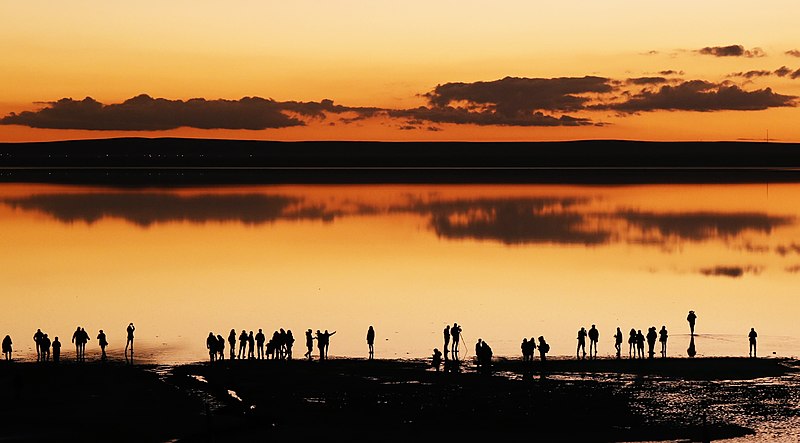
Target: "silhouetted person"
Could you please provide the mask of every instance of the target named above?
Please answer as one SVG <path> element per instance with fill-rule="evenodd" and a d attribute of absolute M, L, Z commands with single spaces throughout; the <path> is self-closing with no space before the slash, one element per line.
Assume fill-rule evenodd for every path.
<path fill-rule="evenodd" d="M 374 347 L 375 333 L 374 329 L 372 325 L 370 325 L 367 332 L 366 339 L 368 345 L 369 353 L 369 358 L 371 361 L 374 357 Z"/>
<path fill-rule="evenodd" d="M 220 335 L 217 335 L 217 355 L 219 360 L 224 360 L 225 339 Z"/>
<path fill-rule="evenodd" d="M 439 373 L 442 360 L 442 353 L 436 348 L 435 347 L 433 351 L 432 362 L 432 368 L 433 366 L 438 373 Z"/>
<path fill-rule="evenodd" d="M 259 360 L 264 358 L 264 344 L 266 340 L 261 328 L 259 328 L 257 333 L 255 337 L 257 348 L 257 357 Z"/>
<path fill-rule="evenodd" d="M 447 360 L 448 358 L 449 348 L 450 336 L 451 338 L 450 330 L 450 326 L 451 325 L 447 324 L 443 331 L 444 341 L 444 359 Z"/>
<path fill-rule="evenodd" d="M 480 346 L 476 345 L 476 349 L 478 357 L 478 361 L 480 362 L 480 371 L 486 375 L 491 375 L 492 360 L 493 352 L 490 346 L 486 342 L 479 339 Z"/>
<path fill-rule="evenodd" d="M 305 332 L 306 342 L 307 351 L 304 355 L 308 360 L 312 360 L 313 342 L 314 337 L 312 335 L 312 331 L 313 330 L 309 329 Z"/>
<path fill-rule="evenodd" d="M 73 334 L 72 339 L 72 343 L 74 343 L 76 347 L 76 361 L 80 361 L 81 359 L 81 342 L 82 338 L 81 329 L 80 327 L 77 327 L 75 332 Z"/>
<path fill-rule="evenodd" d="M 58 337 L 56 336 L 52 344 L 52 348 L 53 362 L 57 364 L 60 360 L 61 342 L 60 342 Z"/>
<path fill-rule="evenodd" d="M 125 348 L 124 352 L 127 361 L 128 357 L 128 350 L 130 347 L 130 357 L 131 363 L 133 359 L 134 347 L 134 335 L 135 327 L 131 321 L 125 330 L 127 335 Z"/>
<path fill-rule="evenodd" d="M 599 333 L 594 323 L 588 332 L 588 336 L 590 340 L 590 349 L 589 354 L 590 358 L 595 358 L 597 355 L 597 348 L 599 337 Z"/>
<path fill-rule="evenodd" d="M 695 324 L 697 316 L 693 310 L 690 310 L 688 315 L 687 316 L 687 320 L 689 324 L 690 328 L 690 335 L 694 335 Z"/>
<path fill-rule="evenodd" d="M 623 336 L 620 327 L 616 327 L 616 332 L 614 336 L 615 343 L 616 357 L 617 359 L 621 359 L 621 345 L 623 341 Z"/>
<path fill-rule="evenodd" d="M 100 346 L 101 350 L 101 361 L 105 361 L 107 357 L 106 352 L 106 347 L 108 344 L 106 336 L 106 335 L 101 328 L 97 337 L 99 346 Z"/>
<path fill-rule="evenodd" d="M 330 337 L 336 333 L 336 331 L 329 333 L 327 328 L 323 334 L 324 340 L 324 348 L 325 358 L 327 361 L 328 357 L 328 353 L 330 341 Z"/>
<path fill-rule="evenodd" d="M 50 357 L 50 352 L 51 342 L 46 332 L 41 339 L 40 343 L 42 355 L 42 361 L 49 361 Z"/>
<path fill-rule="evenodd" d="M 42 333 L 41 329 L 37 329 L 36 333 L 33 335 L 33 339 L 35 343 L 36 350 L 37 356 L 37 361 L 41 361 L 41 348 L 40 343 L 43 336 L 43 331 Z"/>
<path fill-rule="evenodd" d="M 292 355 L 293 345 L 295 341 L 295 339 L 291 330 L 287 330 L 286 337 L 286 343 L 285 341 L 287 359 L 290 360 L 292 359 Z"/>
<path fill-rule="evenodd" d="M 658 337 L 655 326 L 648 328 L 648 332 L 646 337 L 648 346 L 648 358 L 654 358 L 655 350 L 655 344 Z"/>
<path fill-rule="evenodd" d="M 317 330 L 315 334 L 316 334 L 315 338 L 317 341 L 317 345 L 319 353 L 319 360 L 322 361 L 325 359 L 325 339 L 323 335 L 320 331 L 321 330 Z"/>
<path fill-rule="evenodd" d="M 538 347 L 540 354 L 540 358 L 542 362 L 546 361 L 546 354 L 549 352 L 550 348 L 549 344 L 547 344 L 543 336 L 539 336 L 538 339 Z"/>
<path fill-rule="evenodd" d="M 10 335 L 6 335 L 3 340 L 2 343 L 2 351 L 4 355 L 6 361 L 11 361 L 12 359 L 12 341 Z"/>
<path fill-rule="evenodd" d="M 214 335 L 213 332 L 209 332 L 206 342 L 207 347 L 209 354 L 210 363 L 215 361 L 215 359 L 217 352 L 217 343 L 218 343 L 217 339 Z"/>
<path fill-rule="evenodd" d="M 478 370 L 480 371 L 481 365 L 483 363 L 482 354 L 481 356 L 482 348 L 482 339 L 478 337 L 475 347 L 476 365 Z"/>
<path fill-rule="evenodd" d="M 85 330 L 84 328 L 80 328 L 80 346 L 81 360 L 85 362 L 85 349 L 86 345 L 90 339 L 88 334 Z"/>
<path fill-rule="evenodd" d="M 242 330 L 241 334 L 239 336 L 239 345 L 238 358 L 240 359 L 244 358 L 246 351 L 247 341 L 248 337 L 246 331 Z"/>
<path fill-rule="evenodd" d="M 522 342 L 520 346 L 520 347 L 524 362 L 530 361 L 531 357 L 530 348 L 527 338 L 523 338 Z"/>
<path fill-rule="evenodd" d="M 583 359 L 585 358 L 586 354 L 585 348 L 587 332 L 584 327 L 581 327 L 577 335 L 577 341 L 576 358 Z"/>
<path fill-rule="evenodd" d="M 660 331 L 659 332 L 659 341 L 661 344 L 661 350 L 662 358 L 666 358 L 667 354 L 667 348 L 668 332 L 664 324 L 662 327 Z"/>
<path fill-rule="evenodd" d="M 695 343 L 694 339 L 694 335 L 690 335 L 690 343 L 688 348 L 687 349 L 687 353 L 690 358 L 691 358 L 695 357 L 696 353 Z"/>
<path fill-rule="evenodd" d="M 629 337 L 628 341 L 629 345 L 629 358 L 635 358 L 636 356 L 636 350 L 637 336 L 636 331 L 633 327 L 629 333 Z"/>
<path fill-rule="evenodd" d="M 638 358 L 643 359 L 644 359 L 644 352 L 645 336 L 643 335 L 641 330 L 638 330 L 637 333 L 636 338 L 637 350 Z"/>
<path fill-rule="evenodd" d="M 252 330 L 251 330 L 247 338 L 248 348 L 248 359 L 255 359 L 255 355 L 254 351 L 255 347 L 255 340 L 254 335 Z"/>
<path fill-rule="evenodd" d="M 228 342 L 230 350 L 230 360 L 234 360 L 236 356 L 236 334 L 235 329 L 231 329 L 231 330 L 228 337 Z"/>
<path fill-rule="evenodd" d="M 752 358 L 756 358 L 757 336 L 757 334 L 753 327 L 751 330 L 748 335 L 749 339 L 749 347 L 750 357 Z"/>
<path fill-rule="evenodd" d="M 451 353 L 453 359 L 457 359 L 459 345 L 462 329 L 456 322 L 450 329 L 451 336 L 452 340 L 452 349 Z"/>

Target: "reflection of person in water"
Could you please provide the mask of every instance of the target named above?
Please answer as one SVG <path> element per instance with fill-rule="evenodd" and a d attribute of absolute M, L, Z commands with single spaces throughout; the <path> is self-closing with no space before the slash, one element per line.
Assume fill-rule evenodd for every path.
<path fill-rule="evenodd" d="M 757 334 L 753 327 L 751 330 L 748 335 L 749 339 L 749 343 L 750 357 L 752 358 L 756 358 L 756 346 Z"/>
<path fill-rule="evenodd" d="M 691 358 L 695 357 L 696 353 L 694 335 L 690 335 L 690 343 L 688 348 L 687 349 L 687 353 L 690 358 Z"/>

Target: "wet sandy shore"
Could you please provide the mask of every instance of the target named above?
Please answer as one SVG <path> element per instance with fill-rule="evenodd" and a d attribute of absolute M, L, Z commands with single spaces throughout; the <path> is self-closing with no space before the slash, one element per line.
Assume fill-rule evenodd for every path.
<path fill-rule="evenodd" d="M 300 441 L 316 438 L 341 438 L 352 440 L 525 436 L 535 438 L 598 441 L 701 440 L 744 436 L 754 431 L 736 420 L 694 409 L 666 415 L 652 413 L 660 395 L 679 395 L 665 401 L 680 403 L 686 394 L 662 393 L 647 380 L 666 380 L 667 386 L 678 385 L 684 380 L 708 380 L 724 385 L 729 380 L 745 380 L 783 376 L 798 370 L 796 361 L 772 359 L 709 358 L 656 361 L 601 360 L 595 361 L 549 360 L 543 378 L 539 362 L 529 366 L 518 360 L 498 360 L 493 377 L 475 373 L 472 362 L 464 362 L 459 373 L 433 373 L 426 361 L 334 359 L 324 363 L 301 361 L 225 361 L 211 365 L 200 363 L 171 367 L 147 365 L 129 367 L 120 362 L 68 364 L 0 363 L 0 394 L 3 422 L 0 439 L 11 441 L 247 441 L 273 439 Z M 619 389 L 622 384 L 607 383 L 596 373 L 624 379 L 631 388 Z M 751 396 L 746 390 L 736 395 Z"/>

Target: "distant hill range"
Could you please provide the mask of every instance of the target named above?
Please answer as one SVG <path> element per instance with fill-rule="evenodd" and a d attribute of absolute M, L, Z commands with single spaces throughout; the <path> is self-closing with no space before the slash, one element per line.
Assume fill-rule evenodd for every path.
<path fill-rule="evenodd" d="M 582 182 L 596 183 L 800 181 L 800 144 L 745 142 L 652 142 L 605 140 L 559 142 L 291 142 L 164 138 L 119 138 L 107 139 L 25 143 L 0 143 L 0 181 L 119 182 L 187 183 L 358 182 Z"/>

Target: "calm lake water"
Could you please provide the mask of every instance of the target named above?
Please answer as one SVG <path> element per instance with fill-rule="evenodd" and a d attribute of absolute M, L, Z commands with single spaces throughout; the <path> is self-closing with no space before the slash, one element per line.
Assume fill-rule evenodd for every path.
<path fill-rule="evenodd" d="M 137 358 L 165 363 L 206 359 L 205 339 L 210 330 L 227 337 L 228 331 L 291 329 L 296 337 L 295 356 L 303 356 L 305 329 L 338 331 L 331 339 L 331 356 L 367 356 L 365 337 L 369 324 L 376 328 L 376 358 L 425 357 L 442 344 L 442 329 L 455 321 L 462 325 L 467 358 L 472 355 L 476 338 L 484 338 L 500 356 L 518 356 L 521 338 L 545 335 L 555 356 L 574 356 L 577 329 L 595 324 L 600 331 L 600 355 L 613 354 L 613 331 L 668 327 L 670 356 L 685 356 L 688 343 L 687 311 L 698 313 L 696 348 L 699 356 L 747 356 L 749 328 L 759 331 L 759 355 L 796 356 L 800 347 L 798 285 L 800 281 L 800 184 L 589 186 L 521 185 L 407 185 L 215 187 L 123 190 L 111 188 L 20 184 L 0 184 L 0 280 L 3 286 L 0 333 L 12 337 L 17 358 L 35 358 L 32 337 L 37 328 L 62 340 L 65 359 L 75 355 L 69 339 L 78 324 L 92 336 L 86 351 L 90 359 L 100 354 L 95 337 L 101 328 L 107 333 L 112 355 L 121 355 L 127 323 L 136 323 Z"/>

